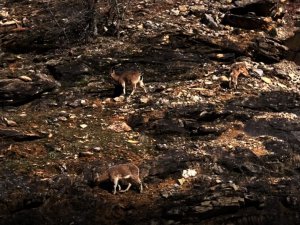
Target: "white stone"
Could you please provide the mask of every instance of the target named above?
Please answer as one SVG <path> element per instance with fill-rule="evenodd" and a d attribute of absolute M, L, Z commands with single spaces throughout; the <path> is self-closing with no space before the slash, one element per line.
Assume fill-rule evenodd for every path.
<path fill-rule="evenodd" d="M 188 170 L 183 170 L 182 175 L 182 177 L 186 178 L 191 177 L 193 177 L 197 175 L 197 171 L 193 169 L 186 169 Z"/>
<path fill-rule="evenodd" d="M 89 125 L 85 124 L 80 124 L 80 127 L 84 129 L 85 128 Z"/>

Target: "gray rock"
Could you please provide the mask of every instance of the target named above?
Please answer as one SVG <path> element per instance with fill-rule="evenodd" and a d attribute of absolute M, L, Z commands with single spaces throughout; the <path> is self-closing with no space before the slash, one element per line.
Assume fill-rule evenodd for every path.
<path fill-rule="evenodd" d="M 204 14 L 201 19 L 200 22 L 207 25 L 209 27 L 213 29 L 217 29 L 219 26 L 211 15 L 207 14 Z"/>

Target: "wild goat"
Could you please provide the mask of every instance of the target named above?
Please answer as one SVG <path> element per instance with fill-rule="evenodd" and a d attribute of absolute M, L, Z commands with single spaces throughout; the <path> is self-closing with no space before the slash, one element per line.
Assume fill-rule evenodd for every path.
<path fill-rule="evenodd" d="M 109 168 L 102 175 L 96 174 L 95 180 L 100 183 L 104 181 L 108 180 L 112 181 L 114 185 L 113 190 L 113 194 L 116 194 L 117 190 L 117 186 L 120 192 L 125 192 L 129 190 L 132 184 L 129 181 L 127 188 L 124 190 L 122 190 L 120 185 L 119 184 L 119 180 L 125 179 L 129 179 L 129 178 L 136 183 L 139 184 L 141 194 L 143 191 L 143 185 L 141 180 L 139 176 L 139 168 L 135 165 L 131 163 L 126 163 L 128 164 L 121 164 L 113 166 Z"/>
<path fill-rule="evenodd" d="M 230 77 L 229 87 L 232 88 L 233 85 L 234 89 L 238 88 L 237 87 L 238 79 L 239 75 L 243 74 L 243 75 L 247 77 L 252 77 L 249 74 L 247 67 L 245 62 L 237 62 L 233 64 L 232 63 Z"/>
<path fill-rule="evenodd" d="M 140 87 L 143 88 L 145 93 L 147 93 L 147 91 L 143 82 L 143 77 L 141 73 L 138 69 L 134 69 L 123 71 L 125 72 L 117 72 L 113 69 L 111 69 L 110 74 L 111 77 L 122 86 L 124 96 L 126 93 L 126 83 L 132 84 L 131 85 L 133 89 L 130 95 L 130 96 L 134 94 L 136 89 L 137 84 L 139 84 Z"/>

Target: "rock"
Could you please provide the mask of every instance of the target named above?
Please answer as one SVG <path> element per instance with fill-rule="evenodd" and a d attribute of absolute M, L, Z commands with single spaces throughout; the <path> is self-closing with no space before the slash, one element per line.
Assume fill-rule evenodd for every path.
<path fill-rule="evenodd" d="M 225 82 L 229 82 L 229 78 L 226 76 L 222 75 L 219 79 L 220 81 Z"/>
<path fill-rule="evenodd" d="M 83 151 L 85 152 L 80 152 L 78 156 L 81 157 L 90 157 L 94 155 L 94 153 L 89 151 Z"/>
<path fill-rule="evenodd" d="M 186 179 L 182 178 L 178 179 L 178 181 L 179 185 L 183 185 L 186 181 Z"/>
<path fill-rule="evenodd" d="M 205 24 L 209 27 L 213 29 L 217 29 L 219 27 L 218 24 L 217 24 L 212 16 L 208 14 L 204 14 L 201 19 L 201 21 L 200 19 L 201 23 Z"/>
<path fill-rule="evenodd" d="M 144 25 L 142 24 L 138 24 L 137 27 L 138 30 L 143 30 L 144 29 Z"/>
<path fill-rule="evenodd" d="M 140 99 L 140 102 L 146 104 L 150 101 L 150 98 L 146 96 L 142 96 Z"/>
<path fill-rule="evenodd" d="M 183 128 L 181 127 L 179 122 L 167 119 L 161 119 L 155 121 L 150 124 L 150 129 L 154 131 L 156 135 L 167 134 L 180 134 L 182 135 L 188 132 Z"/>
<path fill-rule="evenodd" d="M 94 147 L 93 150 L 97 152 L 99 152 L 103 149 L 100 147 Z"/>
<path fill-rule="evenodd" d="M 226 13 L 221 22 L 224 25 L 229 25 L 233 27 L 236 27 L 251 30 L 267 30 L 268 27 L 272 25 L 271 24 L 272 21 L 267 19 L 249 15 L 245 16 L 246 15 L 240 15 L 230 14 Z"/>
<path fill-rule="evenodd" d="M 125 100 L 125 96 L 121 95 L 123 96 L 116 97 L 112 99 L 116 102 L 121 102 Z"/>
<path fill-rule="evenodd" d="M 137 114 L 139 115 L 131 115 L 128 119 L 128 125 L 134 128 L 136 128 L 144 125 L 148 123 L 150 118 L 148 117 L 150 116 L 142 115 Z"/>
<path fill-rule="evenodd" d="M 44 137 L 36 133 L 26 132 L 16 129 L 4 129 L 0 128 L 0 139 L 8 140 L 21 141 L 29 141 L 43 138 Z"/>
<path fill-rule="evenodd" d="M 9 17 L 9 15 L 8 11 L 4 10 L 0 10 L 0 20 L 5 19 L 3 18 Z"/>
<path fill-rule="evenodd" d="M 249 46 L 248 52 L 252 51 L 253 57 L 257 59 L 266 63 L 271 63 L 278 62 L 285 57 L 286 57 L 288 50 L 289 49 L 285 46 L 279 41 L 275 39 L 265 38 L 256 38 L 258 39 L 254 40 L 253 45 Z"/>
<path fill-rule="evenodd" d="M 211 81 L 207 81 L 206 79 L 205 84 L 208 85 L 212 85 L 214 83 Z"/>
<path fill-rule="evenodd" d="M 127 143 L 134 144 L 139 144 L 139 141 L 135 140 L 127 140 Z"/>
<path fill-rule="evenodd" d="M 226 61 L 229 60 L 227 61 L 234 59 L 236 57 L 235 53 L 220 53 L 216 54 L 212 54 L 209 56 L 213 59 L 222 60 L 222 61 Z"/>
<path fill-rule="evenodd" d="M 29 82 L 32 81 L 32 78 L 31 78 L 27 76 L 20 76 L 19 79 L 23 81 Z"/>
<path fill-rule="evenodd" d="M 207 213 L 212 210 L 213 210 L 213 207 L 211 203 L 208 203 L 211 205 L 207 206 L 197 206 L 193 207 L 193 212 L 194 210 L 197 214 L 198 213 L 202 214 Z"/>
<path fill-rule="evenodd" d="M 266 77 L 261 77 L 261 78 L 264 82 L 268 84 L 272 84 L 272 82 L 270 78 Z"/>
<path fill-rule="evenodd" d="M 229 186 L 233 188 L 234 191 L 237 191 L 239 188 L 236 184 L 231 181 L 229 182 Z"/>
<path fill-rule="evenodd" d="M 280 15 L 281 13 L 279 12 L 280 8 L 277 2 L 270 0 L 263 1 L 259 0 L 249 0 L 247 1 L 235 1 L 235 3 L 238 7 L 233 8 L 229 10 L 231 14 L 242 15 L 246 15 L 250 13 L 254 13 L 255 16 L 264 17 L 268 17 L 272 16 L 275 18 L 277 11 Z M 279 16 L 278 13 L 277 16 Z"/>
<path fill-rule="evenodd" d="M 161 191 L 161 196 L 164 198 L 170 198 L 168 197 L 172 194 L 168 193 L 170 192 L 164 191 L 162 193 Z"/>
<path fill-rule="evenodd" d="M 158 144 L 154 147 L 156 147 L 156 149 L 161 150 L 168 150 L 169 148 L 167 144 Z"/>
<path fill-rule="evenodd" d="M 290 37 L 286 40 L 285 39 L 284 43 L 289 49 L 289 51 L 287 57 L 290 60 L 295 61 L 299 66 L 300 64 L 300 49 L 299 45 L 300 41 L 300 31 L 296 31 L 298 32 L 295 32 L 294 36 Z"/>
<path fill-rule="evenodd" d="M 292 133 L 296 139 L 300 142 L 300 131 L 292 131 Z"/>
<path fill-rule="evenodd" d="M 260 77 L 262 77 L 264 73 L 265 72 L 261 69 L 254 68 L 253 70 L 252 68 L 252 72 L 253 72 Z"/>
<path fill-rule="evenodd" d="M 115 121 L 114 123 L 109 126 L 108 125 L 108 129 L 112 130 L 116 132 L 128 132 L 132 130 L 132 129 L 127 123 L 120 121 Z"/>
<path fill-rule="evenodd" d="M 170 14 L 170 15 L 174 15 L 177 16 L 181 13 L 180 12 L 179 10 L 174 8 L 175 9 L 171 9 Z"/>
<path fill-rule="evenodd" d="M 180 12 L 187 12 L 188 10 L 188 5 L 179 5 L 178 8 Z"/>
<path fill-rule="evenodd" d="M 206 5 L 202 4 L 204 5 L 196 5 L 190 6 L 190 12 L 195 15 L 198 16 L 202 16 L 202 14 L 206 12 L 207 8 L 206 9 Z"/>
<path fill-rule="evenodd" d="M 17 126 L 17 123 L 15 121 L 7 119 L 8 118 L 3 118 L 3 119 L 5 122 L 7 126 L 13 127 Z"/>
<path fill-rule="evenodd" d="M 16 105 L 24 103 L 40 96 L 44 92 L 53 90 L 57 85 L 55 82 L 49 79 L 38 79 L 37 81 L 31 82 L 25 82 L 19 79 L 1 79 L 0 82 L 0 104 L 7 105 Z"/>
<path fill-rule="evenodd" d="M 191 177 L 193 177 L 197 175 L 197 171 L 193 169 L 186 169 L 188 170 L 183 170 L 182 175 L 182 177 L 186 178 Z"/>
<path fill-rule="evenodd" d="M 74 82 L 79 81 L 86 75 L 90 75 L 92 72 L 88 66 L 83 61 L 77 60 L 79 61 L 65 62 L 47 62 L 46 64 L 48 69 L 50 73 L 55 79 L 59 81 L 65 86 L 69 86 L 74 84 Z"/>
<path fill-rule="evenodd" d="M 85 128 L 89 125 L 85 124 L 80 124 L 79 126 L 84 129 Z"/>
<path fill-rule="evenodd" d="M 87 100 L 84 99 L 80 100 L 81 107 L 82 106 L 87 106 L 88 103 Z"/>

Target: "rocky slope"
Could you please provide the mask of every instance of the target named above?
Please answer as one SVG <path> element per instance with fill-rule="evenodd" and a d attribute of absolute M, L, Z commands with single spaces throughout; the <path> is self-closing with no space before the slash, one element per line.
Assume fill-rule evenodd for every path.
<path fill-rule="evenodd" d="M 121 25 L 119 40 L 105 29 L 94 39 L 87 42 L 82 35 L 84 28 L 82 7 L 85 3 L 78 1 L 64 1 L 20 0 L 0 2 L 0 101 L 1 105 L 0 130 L 0 224 L 298 224 L 300 213 L 299 181 L 300 163 L 300 105 L 299 28 L 300 14 L 298 1 L 192 1 L 154 0 L 131 1 Z M 148 188 L 140 195 L 136 186 L 126 193 L 111 195 L 112 185 L 109 181 L 100 184 L 95 181 L 95 174 L 104 172 L 108 166 L 131 161 L 140 167 L 142 177 Z M 137 65 L 142 69 L 148 95 L 140 89 L 130 98 L 119 97 L 120 87 L 111 81 L 108 70 L 113 66 L 118 69 L 130 68 Z M 246 62 L 250 77 L 239 76 L 237 89 L 229 88 L 231 65 L 239 61 Z M 105 1 L 100 1 L 96 7 L 100 17 L 105 9 Z"/>

